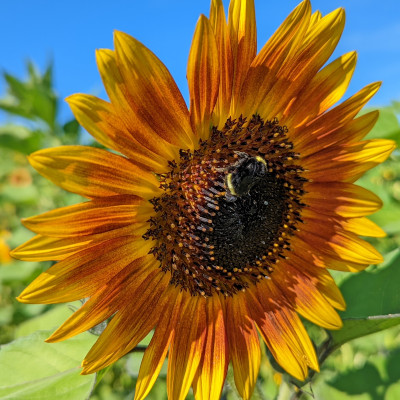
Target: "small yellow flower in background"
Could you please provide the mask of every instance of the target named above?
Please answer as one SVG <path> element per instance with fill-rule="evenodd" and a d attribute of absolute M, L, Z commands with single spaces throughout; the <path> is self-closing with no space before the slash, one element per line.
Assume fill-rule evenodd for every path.
<path fill-rule="evenodd" d="M 344 310 L 345 303 L 327 268 L 345 271 L 358 271 L 382 261 L 381 255 L 359 236 L 384 236 L 384 232 L 365 217 L 382 207 L 377 196 L 353 183 L 365 172 L 385 160 L 395 147 L 390 140 L 362 140 L 377 120 L 377 110 L 357 117 L 364 104 L 378 91 L 380 83 L 371 84 L 334 108 L 345 93 L 356 65 L 356 53 L 350 52 L 324 66 L 337 45 L 344 26 L 344 12 L 341 8 L 323 17 L 318 11 L 312 14 L 309 0 L 297 6 L 257 55 L 255 12 L 253 0 L 231 0 L 227 20 L 221 0 L 212 0 L 210 17 L 200 16 L 189 55 L 187 74 L 190 96 L 189 111 L 169 71 L 151 51 L 126 33 L 115 32 L 115 50 L 98 50 L 96 59 L 110 102 L 80 93 L 66 99 L 80 124 L 103 145 L 121 154 L 83 146 L 66 146 L 38 151 L 29 157 L 32 167 L 61 187 L 90 199 L 84 203 L 59 209 L 22 221 L 38 235 L 12 252 L 14 257 L 24 260 L 52 260 L 58 262 L 32 282 L 18 298 L 23 303 L 57 303 L 89 298 L 47 341 L 55 343 L 85 331 L 113 316 L 110 322 L 82 363 L 84 374 L 94 373 L 121 358 L 155 328 L 153 338 L 144 354 L 134 397 L 141 400 L 148 394 L 168 353 L 167 387 L 169 399 L 183 399 L 192 385 L 196 399 L 219 399 L 229 362 L 233 365 L 235 383 L 242 398 L 251 398 L 260 365 L 260 334 L 278 363 L 290 374 L 303 381 L 309 369 L 319 370 L 316 353 L 298 314 L 325 328 L 339 329 L 342 323 L 335 309 Z"/>
<path fill-rule="evenodd" d="M 9 231 L 5 230 L 0 230 L 0 265 L 3 264 L 9 264 L 12 260 L 10 256 L 10 249 L 6 241 L 11 235 Z"/>

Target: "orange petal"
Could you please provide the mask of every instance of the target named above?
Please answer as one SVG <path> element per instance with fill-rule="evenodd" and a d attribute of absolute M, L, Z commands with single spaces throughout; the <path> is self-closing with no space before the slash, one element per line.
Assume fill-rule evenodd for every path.
<path fill-rule="evenodd" d="M 79 123 L 99 142 L 108 148 L 113 149 L 125 155 L 148 169 L 161 172 L 167 167 L 167 159 L 172 159 L 175 153 L 168 143 L 162 140 L 158 137 L 147 136 L 150 139 L 146 142 L 151 144 L 150 149 L 146 148 L 143 143 L 139 143 L 135 136 L 134 125 L 124 121 L 122 114 L 117 114 L 114 107 L 110 104 L 94 96 L 83 94 L 75 94 L 66 98 L 66 100 Z"/>
<path fill-rule="evenodd" d="M 310 131 L 305 128 L 308 133 L 308 135 L 303 134 L 304 126 L 297 128 L 297 134 L 300 136 L 300 140 L 296 140 L 296 147 L 302 156 L 304 157 L 336 144 L 347 144 L 353 142 L 357 142 L 363 139 L 374 126 L 379 116 L 379 111 L 375 110 L 359 117 L 346 123 L 342 126 L 337 126 L 330 129 Z"/>
<path fill-rule="evenodd" d="M 241 87 L 244 80 L 248 72 L 250 66 L 257 52 L 257 37 L 255 13 L 254 0 L 231 0 L 229 7 L 228 20 L 228 27 L 233 57 L 233 77 L 232 92 L 231 115 L 236 118 L 236 108 Z"/>
<path fill-rule="evenodd" d="M 83 306 L 67 319 L 46 341 L 49 342 L 56 342 L 67 339 L 78 334 L 88 330 L 110 317 L 121 308 L 125 307 L 127 289 L 131 293 L 136 293 L 142 283 L 151 273 L 157 270 L 154 258 L 150 255 L 137 259 L 117 274 L 111 279 L 91 297 L 85 302 Z"/>
<path fill-rule="evenodd" d="M 181 302 L 182 304 L 182 292 L 177 289 L 173 288 L 168 295 L 167 295 L 174 304 L 167 305 L 164 312 L 161 313 L 161 317 L 156 327 L 152 339 L 143 356 L 136 385 L 134 400 L 143 400 L 150 391 L 154 384 L 161 369 L 167 354 L 168 348 L 173 337 L 177 320 L 182 313 Z"/>
<path fill-rule="evenodd" d="M 18 298 L 19 301 L 25 303 L 42 303 L 47 304 L 65 302 L 78 300 L 92 295 L 122 269 L 135 260 L 147 254 L 151 247 L 151 243 L 143 240 L 141 237 L 129 236 L 106 241 L 74 254 L 54 265 L 37 277 L 21 294 Z"/>
<path fill-rule="evenodd" d="M 282 118 L 283 112 L 293 99 L 300 94 L 332 54 L 339 40 L 343 30 L 345 17 L 343 9 L 338 9 L 324 17 L 319 21 L 309 30 L 291 61 L 279 74 L 273 89 L 269 93 L 264 102 L 260 105 L 259 112 L 261 116 L 275 117 Z M 286 124 L 286 120 L 282 119 L 282 123 Z"/>
<path fill-rule="evenodd" d="M 284 112 L 284 118 L 287 124 L 296 126 L 301 123 L 303 124 L 319 115 L 328 109 L 342 98 L 347 89 L 353 74 L 356 64 L 357 56 L 356 52 L 350 52 L 336 59 L 316 74 L 315 76 L 297 97 Z"/>
<path fill-rule="evenodd" d="M 229 360 L 229 355 L 224 316 L 220 298 L 216 295 L 207 299 L 206 306 L 207 328 L 204 350 L 202 359 L 193 382 L 193 389 L 196 400 L 211 400 L 220 398 L 227 371 Z"/>
<path fill-rule="evenodd" d="M 189 390 L 201 360 L 204 347 L 206 331 L 206 316 L 205 305 L 206 299 L 197 296 L 193 297 L 185 293 L 188 298 L 186 301 L 186 306 L 178 323 L 177 322 L 174 336 L 169 353 L 167 380 L 167 388 L 168 398 L 176 400 L 184 400 Z"/>
<path fill-rule="evenodd" d="M 310 208 L 310 212 L 315 212 L 330 216 L 338 215 L 347 218 L 356 217 L 360 217 L 371 214 L 379 210 L 382 206 L 382 201 L 373 193 L 359 186 L 350 183 L 336 182 L 331 182 L 327 183 L 306 183 L 305 188 L 306 193 L 302 199 Z"/>
<path fill-rule="evenodd" d="M 158 269 L 144 281 L 136 293 L 131 293 L 128 288 L 125 292 L 127 302 L 122 309 L 117 312 L 92 348 L 86 356 L 82 364 L 83 369 L 81 374 L 89 374 L 104 368 L 117 360 L 127 353 L 139 343 L 151 330 L 158 322 L 166 303 L 169 299 L 165 295 L 166 290 L 169 280 L 169 276 Z"/>
<path fill-rule="evenodd" d="M 10 254 L 15 258 L 26 261 L 57 261 L 62 260 L 83 249 L 87 249 L 97 244 L 97 243 L 116 238 L 134 234 L 143 230 L 143 234 L 147 230 L 148 224 L 136 224 L 125 226 L 125 227 L 93 235 L 89 235 L 84 237 L 54 238 L 38 235 L 29 240 L 12 251 Z"/>
<path fill-rule="evenodd" d="M 272 278 L 274 282 L 287 297 L 291 303 L 295 305 L 295 310 L 303 316 L 312 322 L 327 329 L 339 329 L 342 325 L 342 321 L 337 313 L 331 305 L 316 288 L 311 278 L 301 271 L 303 265 L 292 265 L 286 261 L 283 266 L 276 268 Z"/>
<path fill-rule="evenodd" d="M 335 270 L 350 272 L 358 272 L 364 270 L 370 263 L 359 263 L 341 259 L 339 255 L 332 251 L 320 251 L 314 244 L 307 241 L 309 239 L 303 239 L 299 233 L 296 237 L 292 238 L 291 243 L 292 248 L 297 252 L 297 256 L 316 267 L 323 268 L 327 268 Z M 320 241 L 321 245 L 328 242 L 322 240 Z M 293 257 L 294 252 L 290 253 Z"/>
<path fill-rule="evenodd" d="M 219 72 L 217 46 L 212 28 L 207 18 L 203 14 L 198 21 L 194 35 L 189 55 L 187 71 L 187 75 L 190 97 L 190 115 L 193 129 L 200 137 L 204 139 L 208 138 L 210 131 L 210 118 L 216 102 L 219 88 L 219 81 L 220 77 Z"/>
<path fill-rule="evenodd" d="M 79 204 L 56 209 L 37 216 L 32 217 L 22 220 L 23 224 L 29 229 L 39 234 L 55 237 L 70 237 L 90 235 L 109 231 L 133 224 L 135 222 L 145 222 L 153 212 L 151 205 L 138 196 L 126 195 L 115 196 L 95 199 L 89 202 Z"/>
<path fill-rule="evenodd" d="M 219 93 L 214 111 L 213 121 L 213 125 L 221 127 L 228 117 L 230 107 L 232 91 L 233 69 L 233 58 L 228 28 L 226 20 L 224 8 L 222 0 L 212 0 L 210 8 L 210 22 L 215 35 L 218 54 L 220 77 Z"/>
<path fill-rule="evenodd" d="M 240 96 L 238 109 L 243 110 L 244 115 L 253 115 L 272 87 L 276 82 L 278 72 L 288 64 L 297 50 L 300 42 L 301 42 L 308 27 L 311 11 L 310 1 L 306 0 L 299 4 L 286 19 L 263 47 L 259 53 L 252 62 L 242 88 Z"/>
<path fill-rule="evenodd" d="M 28 157 L 32 166 L 42 175 L 64 189 L 90 198 L 123 194 L 138 195 L 145 198 L 152 198 L 160 192 L 159 185 L 155 175 L 135 165 L 125 158 L 101 149 L 83 146 L 62 146 L 54 148 L 39 150 Z"/>
<path fill-rule="evenodd" d="M 75 253 L 88 244 L 91 240 L 82 241 L 75 238 L 66 239 L 44 237 L 41 235 L 37 235 L 9 253 L 14 258 L 26 261 L 50 261 L 48 260 L 57 261 L 63 259 Z"/>
<path fill-rule="evenodd" d="M 394 141 L 382 139 L 377 139 L 373 140 L 367 140 L 352 144 L 333 146 L 302 159 L 302 166 L 309 170 L 305 175 L 310 179 L 317 182 L 329 182 L 342 180 L 350 182 L 354 182 L 368 170 L 385 161 L 396 147 L 396 143 Z"/>
<path fill-rule="evenodd" d="M 141 137 L 139 129 L 135 132 L 135 136 L 139 142 L 146 143 L 146 135 L 158 136 L 179 148 L 188 148 L 193 149 L 194 139 L 190 124 L 189 115 L 185 102 L 175 82 L 166 67 L 153 53 L 137 40 L 122 32 L 116 31 L 114 39 L 117 65 L 127 89 L 129 103 L 132 110 L 132 116 L 145 130 Z"/>
<path fill-rule="evenodd" d="M 381 229 L 380 227 L 370 220 L 366 218 L 351 218 L 340 222 L 344 229 L 357 235 L 363 236 L 376 237 L 381 238 L 386 236 L 386 232 Z"/>
<path fill-rule="evenodd" d="M 307 220 L 298 235 L 302 240 L 308 243 L 319 252 L 325 253 L 330 256 L 336 259 L 351 263 L 366 264 L 377 264 L 382 263 L 383 259 L 379 252 L 369 243 L 359 238 L 355 235 L 349 232 L 342 232 L 332 229 L 332 227 L 323 225 L 318 221 Z"/>
<path fill-rule="evenodd" d="M 289 263 L 296 268 L 300 266 L 301 273 L 305 274 L 318 290 L 334 308 L 341 310 L 345 310 L 346 305 L 342 295 L 333 278 L 327 270 L 315 265 L 307 259 L 303 259 L 296 254 L 296 252 L 290 253 Z"/>
<path fill-rule="evenodd" d="M 244 294 L 237 294 L 231 298 L 227 298 L 226 303 L 226 317 L 228 341 L 236 386 L 239 393 L 244 399 L 250 399 L 255 386 L 260 365 L 260 346 L 257 331 L 247 309 Z"/>
<path fill-rule="evenodd" d="M 304 151 L 308 147 L 301 144 L 311 138 L 312 147 L 315 153 L 315 147 L 313 146 L 319 143 L 313 139 L 329 134 L 333 134 L 333 131 L 337 130 L 353 120 L 353 119 L 367 102 L 368 102 L 379 89 L 381 84 L 382 83 L 378 82 L 368 85 L 348 99 L 332 109 L 320 115 L 313 120 L 304 125 L 297 126 L 293 127 L 289 126 L 289 134 L 296 148 L 301 145 L 303 146 L 299 149 Z M 344 137 L 340 136 L 340 140 Z"/>
<path fill-rule="evenodd" d="M 290 309 L 282 293 L 276 287 L 271 280 L 259 285 L 254 293 L 250 291 L 248 296 L 249 308 L 264 340 L 277 362 L 289 373 L 298 379 L 304 380 L 307 375 L 307 364 L 318 371 L 319 370 L 318 363 L 313 346 L 304 327 L 296 313 Z"/>

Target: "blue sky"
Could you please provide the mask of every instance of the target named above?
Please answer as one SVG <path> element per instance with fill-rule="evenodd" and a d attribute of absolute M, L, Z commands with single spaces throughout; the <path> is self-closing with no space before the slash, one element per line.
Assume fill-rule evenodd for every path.
<path fill-rule="evenodd" d="M 112 2 L 104 0 L 61 0 L 53 1 L 47 0 L 25 1 L 2 1 L 2 20 L 0 26 L 1 47 L 0 58 L 0 69 L 23 77 L 25 73 L 25 61 L 31 58 L 42 70 L 50 58 L 55 62 L 55 87 L 62 98 L 76 92 L 92 93 L 101 97 L 105 96 L 96 66 L 94 53 L 96 48 L 113 48 L 113 29 L 125 31 L 140 40 L 155 53 L 167 65 L 187 100 L 186 64 L 192 36 L 199 13 L 209 14 L 209 0 L 116 0 Z M 352 94 L 370 82 L 382 80 L 383 86 L 370 105 L 385 105 L 396 99 L 400 101 L 400 0 L 316 0 L 312 2 L 314 10 L 320 9 L 324 14 L 340 6 L 346 9 L 346 28 L 334 57 L 352 50 L 357 50 L 359 54 L 357 68 L 347 95 Z M 271 0 L 255 0 L 256 6 L 259 48 L 264 43 L 298 2 L 294 0 L 275 1 Z M 65 119 L 70 114 L 66 104 L 62 109 L 62 115 Z M 0 97 L 5 93 L 5 84 L 0 81 Z"/>

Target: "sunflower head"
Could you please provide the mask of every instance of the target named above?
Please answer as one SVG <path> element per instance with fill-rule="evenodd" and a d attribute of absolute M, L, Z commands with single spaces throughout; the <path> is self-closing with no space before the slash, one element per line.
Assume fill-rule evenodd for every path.
<path fill-rule="evenodd" d="M 151 51 L 127 34 L 115 32 L 115 50 L 98 50 L 96 59 L 110 101 L 79 93 L 66 99 L 80 124 L 110 151 L 82 146 L 68 146 L 38 151 L 30 156 L 30 162 L 40 173 L 63 188 L 89 198 L 83 203 L 59 209 L 22 221 L 38 235 L 13 251 L 14 257 L 26 260 L 52 260 L 58 262 L 21 292 L 19 300 L 28 303 L 53 303 L 89 299 L 47 341 L 64 340 L 111 318 L 108 325 L 82 363 L 84 374 L 98 371 L 128 353 L 154 328 L 154 333 L 143 358 L 134 399 L 143 399 L 149 392 L 168 353 L 168 398 L 183 399 L 192 385 L 196 399 L 219 399 L 230 361 L 238 391 L 245 400 L 251 397 L 260 365 L 260 335 L 279 364 L 294 377 L 304 380 L 310 368 L 319 370 L 316 353 L 299 315 L 327 329 L 339 329 L 342 323 L 335 309 L 344 310 L 345 303 L 328 270 L 357 271 L 382 260 L 380 254 L 359 236 L 381 236 L 385 233 L 365 217 L 379 209 L 382 202 L 372 193 L 354 184 L 365 171 L 384 161 L 395 147 L 389 140 L 362 140 L 379 117 L 375 111 L 358 116 L 360 110 L 379 88 L 379 83 L 371 84 L 338 105 L 349 84 L 357 60 L 354 51 L 327 64 L 345 26 L 342 8 L 325 16 L 312 12 L 309 0 L 303 1 L 288 17 L 257 54 L 254 0 L 231 0 L 227 19 L 221 0 L 212 0 L 209 18 L 201 15 L 195 31 L 187 69 L 190 98 L 189 110 L 169 71 Z"/>

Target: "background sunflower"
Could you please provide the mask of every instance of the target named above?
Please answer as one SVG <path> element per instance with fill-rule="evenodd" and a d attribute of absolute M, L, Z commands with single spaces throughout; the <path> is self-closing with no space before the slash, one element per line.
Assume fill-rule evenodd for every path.
<path fill-rule="evenodd" d="M 45 183 L 26 167 L 20 153 L 29 153 L 48 144 L 75 144 L 78 140 L 79 130 L 75 120 L 62 125 L 56 117 L 57 99 L 53 91 L 50 69 L 42 77 L 30 67 L 30 83 L 21 84 L 10 76 L 7 79 L 14 97 L 14 105 L 4 104 L 6 110 L 40 122 L 33 129 L 7 126 L 2 143 L 7 161 L 10 157 L 22 168 L 17 169 L 7 162 L 8 170 L 4 173 L 5 193 L 3 200 L 7 224 L 5 228 L 14 232 L 11 238 L 12 246 L 23 241 L 11 227 L 16 225 L 19 216 L 27 216 L 59 206 L 69 205 L 78 201 L 76 197 L 59 192 Z M 398 334 L 385 332 L 385 349 L 391 352 L 375 364 L 366 360 L 364 348 L 359 349 L 356 344 L 342 346 L 340 355 L 329 359 L 327 365 L 332 364 L 335 371 L 329 381 L 329 388 L 325 384 L 316 382 L 313 389 L 322 393 L 333 386 L 338 390 L 341 397 L 345 391 L 351 394 L 366 393 L 375 398 L 385 392 L 391 397 L 396 392 L 396 369 Z M 398 292 L 394 272 L 398 259 L 397 253 L 393 252 L 387 258 L 387 263 L 359 276 L 345 279 L 341 285 L 348 303 L 352 303 L 343 316 L 360 317 L 398 312 L 399 308 L 390 291 Z M 384 241 L 374 244 L 384 252 L 396 249 L 398 244 L 396 212 L 398 195 L 396 162 L 395 155 L 385 165 L 363 178 L 362 184 L 381 194 L 390 206 L 374 217 L 391 235 Z M 53 377 L 44 368 L 35 378 L 48 377 L 45 388 L 82 387 L 82 393 L 90 391 L 94 378 L 77 377 L 75 366 L 84 351 L 79 350 L 79 344 L 89 346 L 94 339 L 87 334 L 87 339 L 69 348 L 58 347 L 56 358 L 61 364 L 60 370 L 69 371 L 64 375 L 69 379 L 80 379 L 79 384 L 68 384 Z M 5 304 L 10 304 L 13 289 L 16 295 L 22 281 L 28 281 L 46 266 L 34 264 L 30 267 L 14 265 L 13 273 L 22 275 L 14 276 L 9 270 L 2 270 L 4 278 Z M 65 319 L 65 306 L 62 318 L 58 319 L 62 312 L 49 310 L 45 307 L 34 308 L 38 314 L 45 313 L 32 322 L 20 324 L 16 332 L 22 336 L 36 329 L 53 327 Z M 265 357 L 262 362 L 262 370 L 258 389 L 273 396 L 277 390 L 284 394 L 287 383 L 279 372 L 273 374 Z M 325 357 L 331 350 L 350 338 L 360 336 L 366 332 L 356 332 L 362 324 L 348 321 L 349 330 L 343 330 L 334 336 L 333 346 L 325 341 L 321 332 L 311 332 L 314 339 L 322 344 L 321 356 Z M 397 137 L 398 131 L 396 104 L 383 110 L 383 116 L 370 137 Z M 93 396 L 110 396 L 107 392 L 108 383 L 112 382 L 113 389 L 123 386 L 124 380 L 132 380 L 124 371 L 117 380 L 119 368 L 118 364 L 104 377 Z M 5 341 L 12 339 L 17 325 L 26 318 L 27 309 L 5 307 L 5 319 L 8 330 Z M 43 335 L 37 333 L 27 339 L 14 344 L 33 352 L 30 358 L 39 360 L 45 350 L 41 346 Z M 398 322 L 397 318 L 364 320 L 367 329 L 382 329 Z M 357 354 L 356 363 L 352 358 L 350 371 L 341 373 L 336 370 L 346 370 L 346 348 Z M 162 387 L 163 377 L 152 395 L 158 398 L 166 391 Z M 367 380 L 369 384 L 361 388 L 354 388 L 354 379 Z M 366 339 L 371 352 L 381 352 L 382 345 L 374 346 L 370 339 Z M 20 378 L 28 380 L 23 373 L 13 380 L 8 380 L 7 385 L 18 385 Z M 10 358 L 19 349 L 12 346 L 6 348 Z M 234 396 L 234 385 L 223 395 Z M 15 369 L 21 370 L 21 359 L 16 359 Z M 135 362 L 136 353 L 127 360 L 131 364 Z M 324 396 L 333 399 L 335 389 Z M 67 398 L 79 398 L 80 394 L 69 394 Z M 138 373 L 132 368 L 128 371 L 134 376 Z M 71 356 L 68 363 L 65 356 L 66 352 Z M 381 371 L 381 364 L 387 369 L 387 373 Z M 228 383 L 233 380 L 228 372 Z M 6 394 L 10 387 L 3 387 Z M 9 261 L 6 257 L 2 257 L 3 262 Z M 126 387 L 128 393 L 133 386 Z M 382 194 L 382 186 L 387 190 Z M 9 235 L 5 231 L 4 240 Z M 35 202 L 40 196 L 40 203 Z M 344 335 L 350 331 L 348 338 Z"/>

